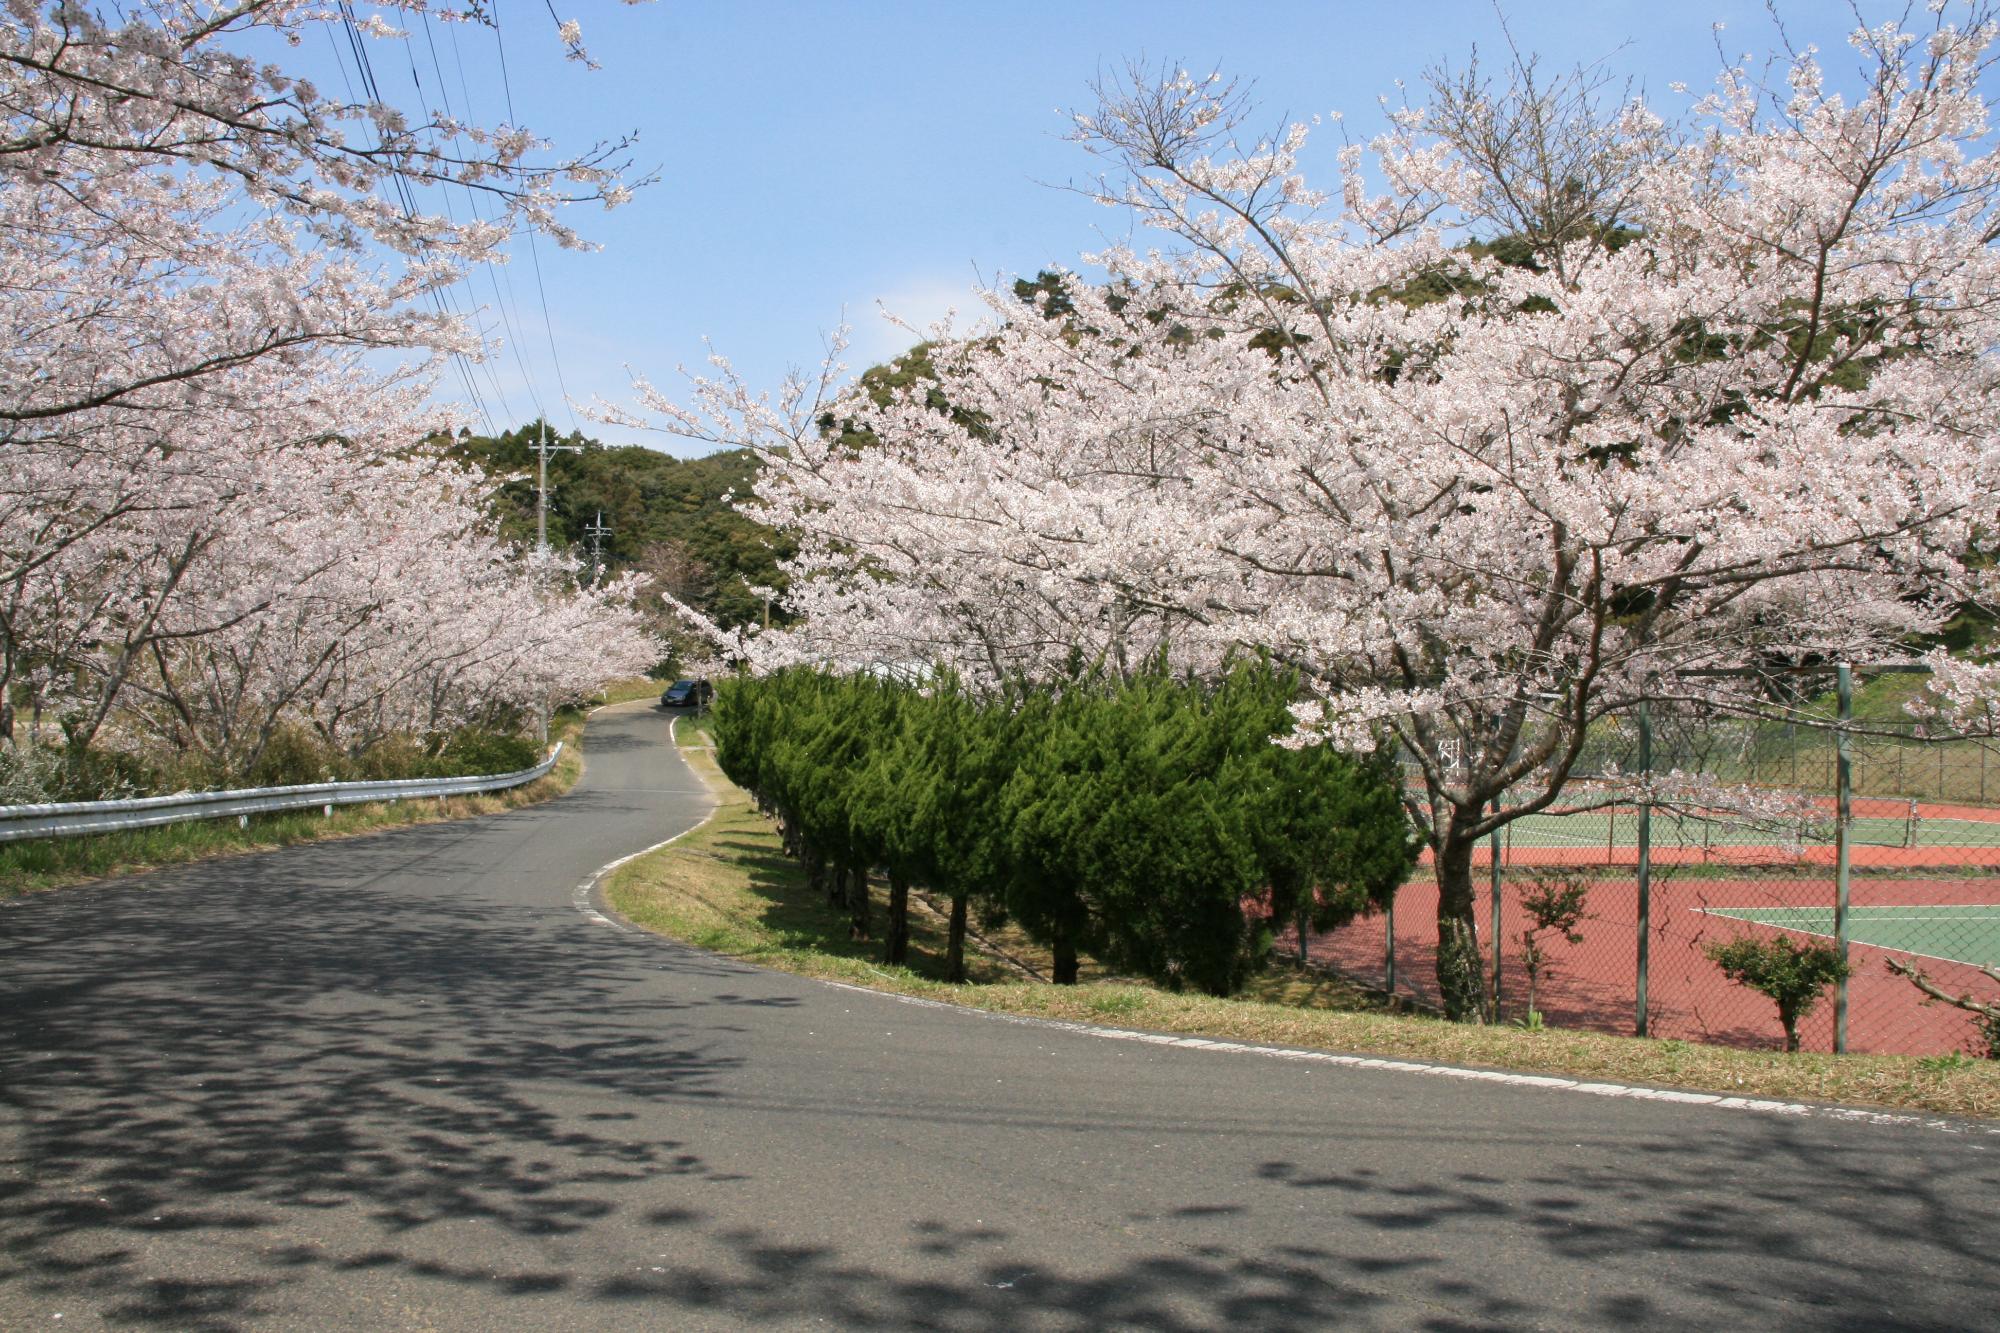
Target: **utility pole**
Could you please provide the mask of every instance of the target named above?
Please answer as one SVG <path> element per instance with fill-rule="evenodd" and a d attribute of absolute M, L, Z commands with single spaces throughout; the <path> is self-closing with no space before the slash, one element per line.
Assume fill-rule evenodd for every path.
<path fill-rule="evenodd" d="M 601 509 L 597 511 L 595 521 L 586 527 L 585 534 L 588 540 L 591 556 L 591 580 L 593 587 L 601 582 L 603 567 L 603 544 L 612 531 L 603 521 Z"/>
<path fill-rule="evenodd" d="M 547 466 L 549 455 L 554 452 L 582 452 L 582 445 L 551 445 L 548 435 L 548 424 L 545 417 L 538 422 L 539 436 L 534 448 L 538 461 L 537 488 L 537 538 L 536 549 L 538 556 L 546 556 L 548 548 L 546 534 Z M 538 739 L 545 747 L 548 741 L 549 707 L 547 699 L 538 700 L 536 717 Z"/>
<path fill-rule="evenodd" d="M 549 442 L 547 421 L 543 419 L 538 423 L 540 427 L 539 439 L 534 447 L 538 460 L 537 509 L 537 554 L 545 554 L 547 550 L 546 528 L 547 466 L 549 455 L 554 452 L 582 452 L 582 446 L 554 445 Z"/>

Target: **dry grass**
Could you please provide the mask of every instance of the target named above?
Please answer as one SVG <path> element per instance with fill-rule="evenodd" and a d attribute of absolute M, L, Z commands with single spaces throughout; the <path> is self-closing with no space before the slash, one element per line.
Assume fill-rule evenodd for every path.
<path fill-rule="evenodd" d="M 1468 1026 L 1386 1010 L 1378 997 L 1336 979 L 1274 967 L 1238 998 L 1224 999 L 1176 993 L 1099 974 L 1074 989 L 1032 982 L 1001 954 L 1046 975 L 1047 954 L 1012 930 L 992 932 L 976 961 L 972 985 L 940 983 L 944 921 L 932 911 L 912 910 L 912 965 L 894 969 L 878 963 L 881 945 L 848 941 L 846 915 L 806 891 L 803 877 L 746 796 L 725 781 L 685 727 L 686 756 L 724 798 L 710 822 L 683 839 L 620 870 L 606 887 L 610 904 L 636 924 L 719 953 L 800 974 L 999 1012 L 1125 1026 L 1155 1031 L 1745 1096 L 1907 1109 L 1967 1117 L 2000 1117 L 2000 1062 L 1761 1052 L 1566 1030 Z"/>
<path fill-rule="evenodd" d="M 0 899 L 158 868 L 294 845 L 362 835 L 394 827 L 434 823 L 502 812 L 546 800 L 570 790 L 584 770 L 580 747 L 585 713 L 568 709 L 556 715 L 550 739 L 565 742 L 564 751 L 551 773 L 529 784 L 503 791 L 455 797 L 336 807 L 329 817 L 311 809 L 252 817 L 247 827 L 230 820 L 205 820 L 95 836 L 0 844 Z M 606 703 L 649 697 L 656 683 L 640 677 L 608 687 Z"/>

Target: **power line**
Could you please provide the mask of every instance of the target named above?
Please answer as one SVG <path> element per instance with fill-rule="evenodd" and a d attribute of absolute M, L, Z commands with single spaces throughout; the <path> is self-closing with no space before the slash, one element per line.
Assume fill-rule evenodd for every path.
<path fill-rule="evenodd" d="M 521 348 L 523 340 L 518 331 L 519 314 L 510 312 L 510 301 L 501 291 L 490 255 L 482 253 L 479 261 L 493 293 L 507 348 L 521 374 L 524 386 L 539 418 L 547 419 L 534 377 L 522 357 Z M 424 30 L 440 97 L 447 115 L 456 118 L 427 15 Z M 482 223 L 486 220 L 480 209 L 477 193 L 464 186 L 468 207 L 474 220 Z M 468 118 L 472 116 L 471 99 L 460 57 L 459 70 L 462 95 Z M 410 74 L 420 99 L 424 96 L 413 53 L 410 57 Z M 457 224 L 451 207 L 449 188 L 441 186 L 441 198 L 448 219 Z M 490 364 L 487 368 L 489 379 L 494 378 Z M 451 36 L 457 55 L 455 30 Z"/>
<path fill-rule="evenodd" d="M 580 434 L 580 427 L 574 414 L 556 346 L 534 230 L 531 226 L 527 232 L 528 248 L 535 276 L 538 298 L 548 346 L 559 390 L 573 430 Z M 500 20 L 498 0 L 493 0 L 492 9 L 494 35 L 510 124 L 518 128 L 518 118 L 515 112 Z"/>
<path fill-rule="evenodd" d="M 468 360 L 462 353 L 453 352 L 448 358 L 462 385 L 468 398 L 491 432 L 495 429 L 493 415 L 475 383 Z M 329 46 L 332 51 L 351 105 L 361 100 L 355 89 L 353 76 L 349 70 L 347 58 L 343 54 L 330 26 L 324 30 Z"/>
<path fill-rule="evenodd" d="M 339 0 L 339 8 L 361 88 L 373 104 L 386 105 L 350 0 Z M 415 195 L 410 183 L 400 168 L 392 165 L 389 170 L 390 185 L 406 219 L 414 221 L 418 214 Z M 460 369 L 462 378 L 489 430 L 497 434 L 492 417 L 472 379 L 464 354 L 455 352 L 450 355 Z M 438 313 L 445 318 L 471 322 L 468 314 L 460 309 L 436 286 L 429 286 L 426 293 Z M 503 412 L 511 419 L 512 413 L 505 400 L 505 395 L 487 367 L 487 375 Z M 421 238 L 413 238 L 414 243 L 421 247 Z M 383 141 L 378 129 L 378 144 Z"/>

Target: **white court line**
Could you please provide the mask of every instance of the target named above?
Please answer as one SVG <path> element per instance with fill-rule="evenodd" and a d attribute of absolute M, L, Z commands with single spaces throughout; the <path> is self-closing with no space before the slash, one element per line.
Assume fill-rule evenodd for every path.
<path fill-rule="evenodd" d="M 1714 909 L 1703 907 L 1694 907 L 1687 909 L 1697 913 L 1748 924 L 1754 924 L 1836 942 L 1838 937 L 1830 931 L 1831 919 L 1827 918 L 1828 930 L 1810 930 L 1798 925 L 1785 925 L 1748 918 L 1728 915 L 1728 910 L 1757 910 L 1753 909 Z M 1890 953 L 1958 966 L 1979 966 L 1964 959 L 1932 954 L 1850 938 L 1850 943 Z M 1981 918 L 1988 922 L 1994 918 Z"/>
<path fill-rule="evenodd" d="M 573 890 L 571 897 L 572 906 L 588 920 L 623 933 L 634 933 L 633 929 L 598 910 L 593 902 L 594 889 L 604 877 L 624 864 L 669 845 L 702 827 L 713 818 L 721 803 L 714 798 L 713 790 L 704 783 L 702 790 L 711 797 L 711 808 L 696 824 L 666 839 L 606 863 L 599 867 Z M 670 719 L 669 734 L 670 744 L 679 750 L 675 733 L 678 720 L 678 716 Z"/>
<path fill-rule="evenodd" d="M 1342 1067 L 1413 1073 L 1454 1080 L 1489 1083 L 1635 1100 L 1711 1106 L 1720 1109 L 1934 1130 L 1940 1132 L 2000 1138 L 2000 1127 L 1926 1116 L 1567 1079 L 1562 1077 L 1472 1069 L 1424 1062 L 1349 1055 L 1097 1026 L 1077 1022 L 1003 1013 L 903 995 L 835 981 L 823 981 L 824 985 L 907 1004 L 1101 1039 L 1196 1049 Z"/>
<path fill-rule="evenodd" d="M 1921 909 L 1913 912 L 1903 907 L 1849 907 L 1848 918 L 1859 921 L 2000 921 L 2000 907 L 1970 918 L 1955 906 L 1944 910 L 1949 915 L 1925 914 Z M 1801 921 L 1832 921 L 1834 914 L 1832 907 L 1711 907 L 1705 910 L 1717 917 L 1733 917 L 1739 921 L 1753 921 L 1759 925 L 1776 925 L 1776 921 L 1766 921 L 1766 917 L 1783 917 L 1788 913 L 1795 913 Z M 1984 907 L 1984 903 L 1966 903 L 1965 907 Z"/>

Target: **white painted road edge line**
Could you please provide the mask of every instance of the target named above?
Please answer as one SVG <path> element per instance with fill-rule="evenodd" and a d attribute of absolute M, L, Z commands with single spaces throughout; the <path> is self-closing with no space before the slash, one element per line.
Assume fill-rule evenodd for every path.
<path fill-rule="evenodd" d="M 1445 1078 L 1637 1100 L 1711 1106 L 1722 1109 L 1922 1129 L 1976 1136 L 2000 1136 L 2000 1125 L 1988 1126 L 1936 1117 L 1577 1080 L 1554 1076 L 1471 1069 L 1447 1065 L 1146 1032 L 992 1011 L 893 993 L 835 981 L 823 981 L 824 985 L 916 1006 L 965 1013 L 1006 1022 L 1104 1039 L 1253 1055 L 1298 1062 L 1420 1074 Z"/>
<path fill-rule="evenodd" d="M 606 863 L 595 870 L 573 890 L 571 898 L 573 907 L 588 920 L 623 933 L 633 933 L 633 929 L 598 910 L 593 901 L 594 890 L 599 882 L 611 872 L 631 861 L 667 846 L 699 829 L 711 820 L 721 803 L 713 799 L 710 810 L 694 825 L 666 839 Z M 670 719 L 669 739 L 677 754 L 678 749 L 675 733 L 678 717 Z M 704 789 L 713 798 L 713 792 L 704 785 Z"/>

